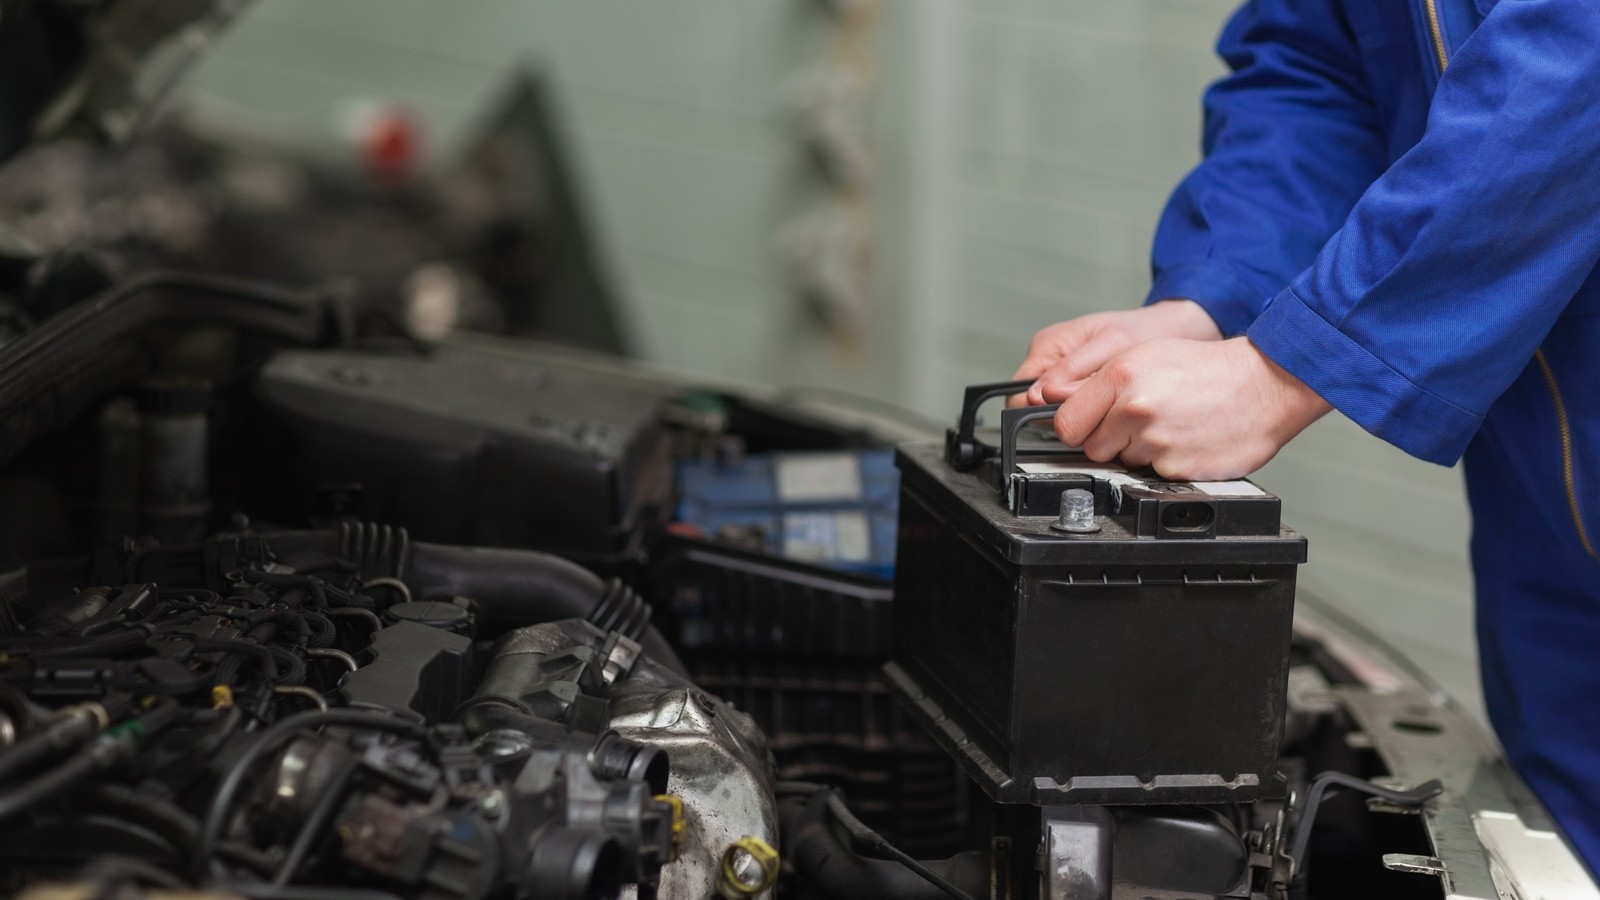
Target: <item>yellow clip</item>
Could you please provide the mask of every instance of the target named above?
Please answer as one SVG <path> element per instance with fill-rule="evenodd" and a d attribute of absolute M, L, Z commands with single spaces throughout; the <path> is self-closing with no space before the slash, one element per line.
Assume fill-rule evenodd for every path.
<path fill-rule="evenodd" d="M 221 710 L 234 708 L 234 695 L 229 685 L 215 685 L 211 692 L 213 704 L 213 709 Z"/>
<path fill-rule="evenodd" d="M 671 819 L 670 834 L 671 845 L 668 862 L 674 861 L 679 857 L 686 830 L 686 823 L 683 817 L 683 802 L 679 796 L 667 794 L 655 796 L 656 801 L 665 803 L 669 806 Z"/>
<path fill-rule="evenodd" d="M 746 836 L 727 848 L 721 859 L 721 876 L 718 886 L 718 894 L 726 900 L 740 900 L 756 895 L 770 888 L 777 880 L 780 869 L 780 860 L 778 852 L 760 837 Z M 748 861 L 755 863 L 757 870 L 753 872 L 740 864 Z"/>

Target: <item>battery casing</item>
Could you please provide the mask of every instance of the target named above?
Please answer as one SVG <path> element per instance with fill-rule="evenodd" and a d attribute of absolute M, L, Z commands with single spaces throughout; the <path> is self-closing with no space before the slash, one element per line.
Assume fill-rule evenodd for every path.
<path fill-rule="evenodd" d="M 885 669 L 891 684 L 941 742 L 997 802 L 1040 804 L 1213 804 L 1284 795 L 1286 785 L 1276 766 L 1282 733 L 1296 570 L 1306 557 L 1305 538 L 1279 524 L 1280 500 L 1245 482 L 1210 485 L 1172 483 L 1094 464 L 1077 454 L 1032 458 L 1002 476 L 994 459 L 972 472 L 957 472 L 935 444 L 900 449 L 901 494 L 894 604 L 895 657 Z M 1099 532 L 1073 535 L 1052 529 L 1062 490 L 1077 487 L 1095 493 Z"/>

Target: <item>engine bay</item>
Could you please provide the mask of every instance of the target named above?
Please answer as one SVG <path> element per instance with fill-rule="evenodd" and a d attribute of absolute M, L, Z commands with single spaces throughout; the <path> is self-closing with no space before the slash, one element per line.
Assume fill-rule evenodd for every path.
<path fill-rule="evenodd" d="M 422 159 L 403 109 L 372 119 L 357 164 L 219 132 L 156 101 L 246 4 L 240 0 L 44 2 L 9 5 L 0 17 L 0 517 L 0 895 L 28 900 L 278 898 L 285 900 L 706 900 L 1368 900 L 1593 897 L 1593 881 L 1481 726 L 1396 652 L 1295 581 L 1307 552 L 1291 507 L 1251 482 L 1184 483 L 1092 463 L 1043 428 L 1049 407 L 979 413 L 1022 384 L 975 385 L 951 400 L 954 428 L 852 396 L 717 381 L 635 363 L 627 300 L 593 224 L 552 81 L 522 71 L 453 160 Z"/>
<path fill-rule="evenodd" d="M 89 298 L 0 347 L 5 463 L 0 520 L 0 872 L 8 895 L 123 896 L 204 890 L 208 896 L 365 898 L 370 897 L 1410 897 L 1438 882 L 1384 866 L 1382 853 L 1431 851 L 1419 809 L 1439 786 L 1395 783 L 1333 694 L 1362 681 L 1314 638 L 1263 644 L 1266 681 L 1288 680 L 1265 727 L 1193 707 L 1184 722 L 1143 709 L 1113 688 L 1153 661 L 1135 659 L 1076 688 L 1017 665 L 1019 689 L 1079 698 L 1072 727 L 1158 736 L 1191 757 L 1264 739 L 1268 790 L 1154 793 L 1140 803 L 1109 795 L 1061 803 L 984 778 L 975 755 L 884 673 L 892 659 L 957 682 L 988 664 L 982 637 L 922 602 L 899 609 L 873 523 L 896 518 L 890 447 L 935 433 L 882 412 L 667 376 L 603 357 L 507 338 L 464 335 L 434 345 L 359 335 L 337 291 L 292 291 L 207 276 L 149 275 Z M 936 575 L 917 590 L 980 604 L 925 557 L 956 554 L 955 525 L 901 511 L 899 564 Z M 1093 476 L 1056 473 L 1031 486 L 1037 506 Z M 1149 768 L 1126 745 L 1107 751 L 1130 772 Z M 971 649 L 941 669 L 940 640 Z M 1041 749 L 1027 731 L 1013 730 L 1019 755 Z"/>

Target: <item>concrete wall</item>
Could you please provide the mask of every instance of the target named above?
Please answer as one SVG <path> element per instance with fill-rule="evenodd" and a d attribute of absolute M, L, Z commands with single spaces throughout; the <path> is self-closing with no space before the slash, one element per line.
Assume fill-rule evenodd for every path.
<path fill-rule="evenodd" d="M 822 191 L 796 143 L 786 102 L 796 73 L 828 53 L 837 23 L 820 0 L 473 0 L 270 0 L 260 3 L 195 76 L 200 111 L 219 122 L 267 122 L 273 138 L 336 153 L 353 102 L 399 101 L 422 115 L 444 157 L 512 66 L 531 60 L 554 80 L 599 225 L 617 261 L 644 352 L 657 360 L 734 378 L 846 388 L 945 418 L 960 384 L 1009 376 L 1034 329 L 1073 314 L 1134 304 L 1146 291 L 1148 240 L 1166 193 L 1198 156 L 1199 90 L 1222 71 L 1209 46 L 1235 0 L 888 0 L 867 44 L 875 77 L 868 133 L 876 161 L 868 190 L 873 275 L 864 324 L 844 335 L 826 328 L 791 288 L 777 246 L 783 227 Z M 1288 517 L 1313 543 L 1303 585 L 1344 605 L 1403 648 L 1470 705 L 1477 706 L 1465 551 L 1468 523 L 1458 473 L 1412 461 L 1338 418 L 1314 426 L 1258 479 L 1285 498 Z"/>

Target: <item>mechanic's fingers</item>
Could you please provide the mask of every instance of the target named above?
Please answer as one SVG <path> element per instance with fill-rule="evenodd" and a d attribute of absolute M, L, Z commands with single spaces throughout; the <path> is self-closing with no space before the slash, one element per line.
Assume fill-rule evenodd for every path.
<path fill-rule="evenodd" d="M 1052 384 L 1047 387 L 1043 381 L 1036 381 L 1025 392 L 1009 396 L 1005 404 L 1009 408 L 1040 406 L 1060 402 L 1070 397 L 1087 379 L 1080 379 L 1063 384 Z"/>
<path fill-rule="evenodd" d="M 1078 383 L 1100 369 L 1104 364 L 1128 347 L 1128 342 L 1110 335 L 1101 335 L 1087 342 L 1077 349 L 1065 355 L 1054 365 L 1040 375 L 1035 382 L 1035 391 L 1031 393 L 1031 398 L 1038 398 L 1039 403 L 1059 402 L 1069 396 Z"/>
<path fill-rule="evenodd" d="M 1014 375 L 1013 380 L 1034 380 L 1066 356 L 1074 353 L 1083 345 L 1089 341 L 1094 332 L 1093 317 L 1085 317 L 1055 324 L 1042 329 L 1034 335 L 1024 360 Z"/>
<path fill-rule="evenodd" d="M 1134 438 L 1124 447 L 1118 456 L 1118 462 L 1131 469 L 1143 468 L 1153 464 L 1157 454 L 1154 448 L 1140 438 Z"/>
<path fill-rule="evenodd" d="M 1089 459 L 1098 462 L 1109 462 L 1118 459 L 1131 444 L 1133 436 L 1125 423 L 1116 415 L 1114 407 L 1112 411 L 1083 443 L 1080 448 Z"/>
<path fill-rule="evenodd" d="M 1088 381 L 1088 377 L 1062 385 L 1052 386 L 1047 392 L 1045 386 L 1037 382 L 1029 391 L 1029 400 L 1032 405 L 1042 405 L 1063 402 L 1074 394 Z"/>
<path fill-rule="evenodd" d="M 1106 377 L 1103 372 L 1087 379 L 1070 397 L 1063 401 L 1054 418 L 1054 427 L 1061 441 L 1069 447 L 1080 447 L 1095 432 L 1110 411 L 1117 397 L 1116 379 Z"/>

